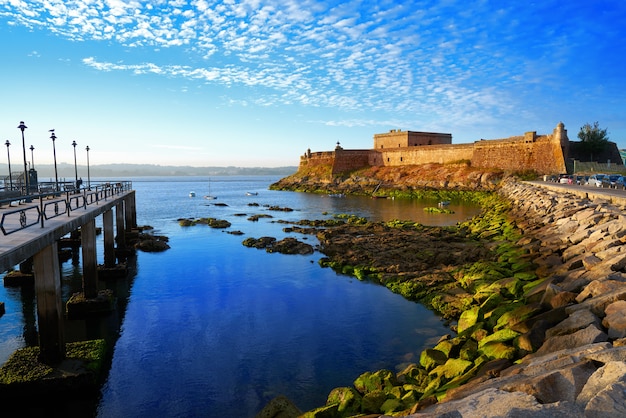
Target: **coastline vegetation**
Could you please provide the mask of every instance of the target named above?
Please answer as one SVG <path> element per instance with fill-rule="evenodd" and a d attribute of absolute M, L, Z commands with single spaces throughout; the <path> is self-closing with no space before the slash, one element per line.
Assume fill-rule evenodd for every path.
<path fill-rule="evenodd" d="M 377 282 L 390 290 L 431 309 L 447 321 L 455 335 L 442 337 L 436 345 L 421 352 L 418 361 L 409 364 L 398 373 L 389 370 L 367 371 L 357 378 L 352 387 L 336 388 L 329 394 L 326 405 L 304 413 L 303 417 L 352 417 L 370 413 L 403 416 L 444 399 L 448 391 L 464 384 L 493 362 L 510 364 L 537 348 L 529 340 L 525 321 L 541 312 L 541 308 L 529 302 L 526 295 L 542 281 L 535 273 L 535 267 L 527 251 L 516 244 L 522 237 L 513 220 L 508 217 L 509 203 L 495 192 L 446 190 L 407 190 L 389 192 L 395 198 L 413 198 L 464 201 L 481 204 L 482 211 L 480 215 L 451 227 L 428 227 L 409 221 L 369 222 L 363 218 L 342 227 L 352 229 L 344 234 L 334 232 L 338 227 L 330 227 L 317 234 L 321 244 L 320 251 L 326 255 L 319 264 L 358 279 Z M 393 259 L 383 260 L 388 254 L 380 250 L 380 258 L 373 257 L 364 237 L 379 233 L 378 244 L 381 249 L 393 240 L 406 239 L 408 234 L 422 236 L 429 245 L 418 248 L 410 242 L 411 251 L 402 254 L 405 264 L 414 263 L 414 270 L 400 270 Z M 442 252 L 459 253 L 459 249 L 476 257 L 458 257 L 458 263 L 453 263 L 454 257 L 442 258 Z M 354 257 L 354 253 L 361 251 L 371 254 L 362 258 Z M 344 214 L 338 217 L 349 220 L 352 216 Z M 379 240 L 389 234 L 390 241 Z M 337 241 L 343 241 L 345 246 L 337 246 Z M 357 228 L 363 229 L 363 234 L 356 233 Z"/>

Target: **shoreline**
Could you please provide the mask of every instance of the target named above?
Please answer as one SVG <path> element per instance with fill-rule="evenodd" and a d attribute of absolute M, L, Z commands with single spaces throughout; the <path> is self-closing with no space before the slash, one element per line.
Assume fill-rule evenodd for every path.
<path fill-rule="evenodd" d="M 491 249 L 508 256 L 518 270 L 470 292 L 452 281 L 445 282 L 449 294 L 429 299 L 430 307 L 448 314 L 455 337 L 444 337 L 435 348 L 423 351 L 419 363 L 396 374 L 390 371 L 365 372 L 355 380 L 354 387 L 333 389 L 326 405 L 307 412 L 303 416 L 356 416 L 367 413 L 377 416 L 439 416 L 452 411 L 461 411 L 470 402 L 474 411 L 490 411 L 487 416 L 500 414 L 507 406 L 494 401 L 494 396 L 507 400 L 512 407 L 532 413 L 552 414 L 557 406 L 575 417 L 590 413 L 600 404 L 598 396 L 609 396 L 600 390 L 594 397 L 580 398 L 586 383 L 595 381 L 606 368 L 626 367 L 626 351 L 621 349 L 622 339 L 616 338 L 615 321 L 603 322 L 608 313 L 585 299 L 598 297 L 592 289 L 585 292 L 587 285 L 602 287 L 608 276 L 613 296 L 604 308 L 626 297 L 617 283 L 625 282 L 626 251 L 621 255 L 623 217 L 618 212 L 622 209 L 605 201 L 594 201 L 574 196 L 504 179 L 498 187 L 498 194 L 510 202 L 512 206 L 504 211 L 505 218 L 479 219 L 474 232 L 465 227 L 465 233 L 478 233 Z M 571 263 L 565 257 L 572 257 L 563 246 L 571 243 L 569 231 L 563 235 L 562 224 L 574 230 L 573 215 L 592 211 L 592 215 L 582 219 L 575 218 L 579 239 L 589 233 L 584 239 L 596 241 L 611 241 L 611 258 L 620 257 L 607 267 L 609 255 L 591 252 L 589 241 L 583 250 L 592 253 Z M 328 265 L 359 278 L 374 279 L 394 291 L 416 299 L 415 286 L 399 285 L 377 266 L 359 265 L 359 259 L 352 259 L 352 265 L 330 261 Z M 593 312 L 595 320 L 580 328 L 566 326 L 575 321 L 580 312 Z M 566 366 L 553 364 L 555 356 L 573 356 L 572 349 L 580 354 Z M 590 351 L 612 358 L 603 362 L 594 357 L 594 367 L 589 366 L 590 360 L 581 354 Z M 546 383 L 556 378 L 575 386 L 574 392 Z M 461 310 L 457 301 L 475 297 L 480 293 L 476 303 Z M 611 233 L 600 226 L 597 233 L 591 230 L 605 223 L 612 223 Z M 346 191 L 339 181 L 332 190 Z M 473 183 L 464 190 L 481 190 Z M 335 237 L 326 235 L 329 248 Z M 586 218 L 595 219 L 593 224 L 583 223 Z M 604 389 L 620 380 L 615 377 Z M 507 308 L 488 310 L 490 305 Z M 438 281 L 434 280 L 426 287 L 431 289 Z M 557 336 L 569 342 L 559 344 Z M 531 374 L 527 365 L 535 365 Z M 497 229 L 488 224 L 498 222 Z M 309 191 L 320 186 L 318 181 Z"/>

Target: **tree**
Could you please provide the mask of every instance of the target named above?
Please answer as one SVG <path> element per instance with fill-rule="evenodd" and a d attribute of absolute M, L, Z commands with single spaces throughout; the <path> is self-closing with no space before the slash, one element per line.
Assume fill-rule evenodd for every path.
<path fill-rule="evenodd" d="M 596 120 L 592 126 L 588 123 L 582 126 L 578 134 L 578 138 L 583 142 L 588 143 L 600 143 L 604 145 L 608 140 L 607 129 L 599 129 L 599 124 Z"/>
<path fill-rule="evenodd" d="M 584 151 L 589 152 L 591 156 L 590 160 L 593 160 L 593 153 L 597 154 L 606 149 L 606 146 L 609 140 L 607 132 L 607 129 L 601 129 L 597 121 L 592 125 L 587 123 L 581 127 L 577 137 L 581 140 L 581 145 Z"/>

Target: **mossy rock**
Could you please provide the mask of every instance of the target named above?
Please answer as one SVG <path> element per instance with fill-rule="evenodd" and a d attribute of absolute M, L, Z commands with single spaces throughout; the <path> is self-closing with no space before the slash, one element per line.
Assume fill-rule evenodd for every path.
<path fill-rule="evenodd" d="M 498 330 L 512 327 L 517 324 L 523 322 L 542 311 L 542 307 L 538 304 L 532 304 L 530 305 L 524 305 L 517 307 L 513 310 L 503 313 L 499 318 L 494 326 L 494 330 Z"/>
<path fill-rule="evenodd" d="M 329 405 L 337 405 L 337 411 L 342 414 L 357 414 L 361 409 L 362 396 L 357 391 L 357 390 L 351 387 L 340 387 L 332 390 L 328 396 L 326 404 Z"/>
<path fill-rule="evenodd" d="M 509 329 L 504 329 L 497 331 L 492 334 L 487 336 L 478 342 L 478 348 L 482 348 L 486 344 L 493 342 L 505 342 L 513 340 L 520 335 L 520 333 Z"/>
<path fill-rule="evenodd" d="M 400 399 L 394 398 L 385 400 L 383 404 L 380 406 L 379 411 L 384 414 L 389 414 L 394 412 L 398 412 L 406 409 L 404 402 Z"/>
<path fill-rule="evenodd" d="M 509 302 L 503 301 L 503 303 L 496 307 L 491 311 L 484 313 L 484 316 L 487 329 L 493 329 L 496 325 L 502 316 L 516 310 L 516 309 L 525 307 L 527 305 L 522 301 L 517 301 Z"/>
<path fill-rule="evenodd" d="M 398 373 L 397 376 L 398 382 L 403 384 L 406 386 L 414 385 L 418 385 L 418 386 L 422 384 L 427 375 L 425 368 L 421 367 L 414 363 L 411 363 L 405 367 L 405 369 Z M 445 358 L 442 363 L 445 362 Z"/>
<path fill-rule="evenodd" d="M 463 312 L 458 320 L 457 331 L 459 334 L 471 327 L 475 325 L 476 323 L 482 319 L 480 313 L 480 307 L 476 306 Z"/>
<path fill-rule="evenodd" d="M 483 301 L 481 305 L 480 304 L 481 311 L 483 318 L 485 312 L 489 312 L 493 310 L 502 304 L 506 299 L 498 292 L 497 293 L 493 293 L 487 297 L 487 299 Z"/>
<path fill-rule="evenodd" d="M 468 339 L 461 348 L 459 355 L 459 358 L 464 360 L 473 361 L 478 357 L 478 342 L 472 339 Z"/>
<path fill-rule="evenodd" d="M 433 348 L 443 352 L 449 358 L 457 357 L 460 350 L 464 343 L 467 338 L 457 336 L 457 337 L 441 341 Z"/>
<path fill-rule="evenodd" d="M 385 392 L 381 390 L 375 390 L 365 394 L 362 399 L 361 410 L 366 413 L 379 413 L 381 407 L 385 402 L 387 400 L 387 396 Z"/>
<path fill-rule="evenodd" d="M 441 364 L 445 364 L 447 360 L 447 355 L 443 352 L 436 349 L 428 348 L 420 353 L 420 364 L 425 370 L 429 371 Z"/>
<path fill-rule="evenodd" d="M 513 347 L 501 342 L 494 341 L 486 343 L 479 348 L 479 353 L 484 355 L 490 359 L 506 359 L 513 360 L 516 356 L 517 350 Z"/>
<path fill-rule="evenodd" d="M 484 364 L 490 360 L 485 356 L 481 355 L 474 361 L 471 368 L 470 368 L 464 373 L 452 379 L 445 384 L 440 387 L 438 391 L 439 395 L 436 397 L 440 400 L 445 397 L 441 395 L 451 389 L 461 386 L 474 377 Z"/>
<path fill-rule="evenodd" d="M 399 384 L 397 379 L 394 373 L 388 370 L 383 369 L 375 372 L 366 372 L 360 375 L 354 382 L 354 386 L 359 393 L 364 394 L 375 391 L 381 390 L 395 386 Z"/>
<path fill-rule="evenodd" d="M 448 359 L 445 364 L 438 366 L 432 370 L 429 374 L 432 375 L 442 376 L 449 380 L 454 378 L 465 373 L 469 369 L 473 366 L 473 363 L 470 361 L 458 358 L 459 359 Z"/>
<path fill-rule="evenodd" d="M 413 406 L 414 404 L 418 402 L 423 393 L 421 391 L 417 390 L 408 390 L 405 394 L 401 399 L 405 407 L 405 408 L 409 408 Z"/>
<path fill-rule="evenodd" d="M 520 280 L 514 277 L 510 277 L 502 279 L 495 282 L 488 288 L 491 293 L 499 293 L 503 296 L 509 299 L 514 299 L 521 296 L 523 288 L 524 283 Z"/>
<path fill-rule="evenodd" d="M 526 282 L 528 282 L 533 281 L 538 279 L 538 276 L 533 272 L 523 271 L 519 271 L 521 272 L 515 272 L 514 277 Z"/>
<path fill-rule="evenodd" d="M 336 418 L 341 416 L 338 411 L 338 407 L 337 403 L 332 405 L 328 405 L 311 410 L 304 413 L 298 418 Z"/>

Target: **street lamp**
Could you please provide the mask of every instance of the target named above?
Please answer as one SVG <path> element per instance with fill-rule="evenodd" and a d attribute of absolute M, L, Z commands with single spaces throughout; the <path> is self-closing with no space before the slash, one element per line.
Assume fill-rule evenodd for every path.
<path fill-rule="evenodd" d="M 17 128 L 21 130 L 22 136 L 23 153 L 24 167 L 24 178 L 26 189 L 26 194 L 29 194 L 30 190 L 29 191 L 27 167 L 26 158 L 24 131 L 27 127 L 22 120 L 21 122 L 20 120 L 20 124 Z"/>
<path fill-rule="evenodd" d="M 11 145 L 9 141 L 10 140 L 6 140 L 5 144 L 7 148 L 8 167 L 9 171 L 9 178 L 10 182 L 9 186 L 9 190 L 12 190 L 12 177 L 11 170 L 10 159 L 9 146 Z"/>
<path fill-rule="evenodd" d="M 29 149 L 31 150 L 31 157 L 32 169 L 34 170 L 35 166 L 34 168 L 34 149 L 35 149 L 33 145 L 31 145 Z"/>
<path fill-rule="evenodd" d="M 48 131 L 51 132 L 51 137 L 53 144 L 54 167 L 55 171 L 55 191 L 57 192 L 59 191 L 58 182 L 57 162 L 56 159 L 55 143 L 56 137 L 54 132 L 54 128 Z"/>
<path fill-rule="evenodd" d="M 89 146 L 86 146 L 87 160 L 88 179 L 88 190 L 91 190 L 90 185 L 90 172 L 89 157 L 89 153 L 90 149 Z"/>
<path fill-rule="evenodd" d="M 76 151 L 76 147 L 77 145 L 76 141 L 73 141 L 71 145 L 74 147 L 74 153 L 75 171 L 75 184 L 77 188 L 79 187 L 77 171 Z"/>

